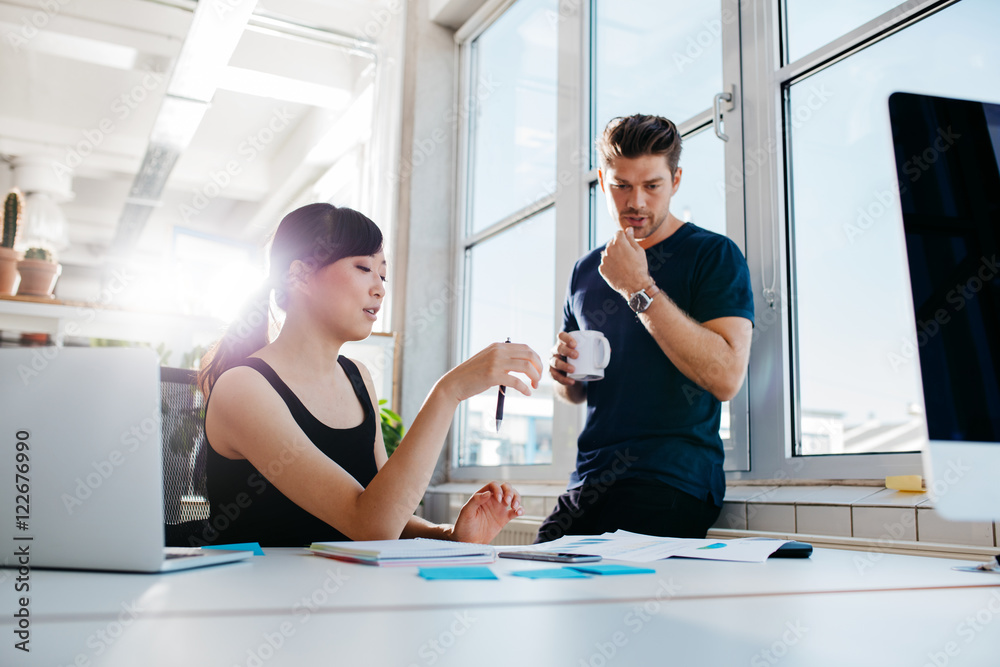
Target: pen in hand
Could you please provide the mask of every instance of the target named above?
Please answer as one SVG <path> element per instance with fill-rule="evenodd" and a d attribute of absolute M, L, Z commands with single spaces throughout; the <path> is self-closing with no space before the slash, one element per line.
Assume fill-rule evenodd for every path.
<path fill-rule="evenodd" d="M 505 396 L 505 385 L 501 384 L 499 387 L 498 392 L 496 412 L 496 427 L 498 433 L 500 430 L 503 417 L 504 402 Z M 511 341 L 508 336 L 505 343 L 510 343 Z"/>

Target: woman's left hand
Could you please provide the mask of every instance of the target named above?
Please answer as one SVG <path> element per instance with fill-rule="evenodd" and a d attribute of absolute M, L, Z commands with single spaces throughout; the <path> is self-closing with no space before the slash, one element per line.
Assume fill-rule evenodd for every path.
<path fill-rule="evenodd" d="M 456 541 L 488 544 L 510 520 L 523 514 L 518 492 L 507 483 L 491 482 L 483 487 L 468 500 L 461 510 L 451 533 L 451 539 Z"/>

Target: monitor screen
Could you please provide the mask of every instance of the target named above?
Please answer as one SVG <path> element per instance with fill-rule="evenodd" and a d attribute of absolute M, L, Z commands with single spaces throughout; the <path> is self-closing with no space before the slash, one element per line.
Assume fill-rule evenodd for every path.
<path fill-rule="evenodd" d="M 888 99 L 912 294 L 928 433 L 931 440 L 948 441 L 1000 442 L 1000 105 L 896 92 Z"/>

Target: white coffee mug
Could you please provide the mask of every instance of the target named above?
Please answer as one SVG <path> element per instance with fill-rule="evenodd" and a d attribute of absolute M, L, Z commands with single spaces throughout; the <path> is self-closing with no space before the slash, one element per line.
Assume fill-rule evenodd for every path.
<path fill-rule="evenodd" d="M 575 368 L 574 372 L 567 375 L 572 379 L 580 381 L 592 381 L 604 379 L 604 370 L 610 362 L 611 350 L 609 342 L 600 331 L 592 330 L 577 330 L 569 333 L 576 342 L 576 349 L 579 354 L 577 358 L 568 360 Z"/>

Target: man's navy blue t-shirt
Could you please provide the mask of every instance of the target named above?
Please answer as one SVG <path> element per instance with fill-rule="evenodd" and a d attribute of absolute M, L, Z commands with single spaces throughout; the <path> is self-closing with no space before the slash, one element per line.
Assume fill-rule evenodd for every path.
<path fill-rule="evenodd" d="M 591 329 L 601 331 L 608 339 L 613 352 L 603 380 L 588 382 L 586 423 L 579 437 L 576 468 L 570 480 L 570 489 L 585 483 L 606 485 L 613 479 L 634 478 L 659 480 L 703 500 L 721 505 L 725 490 L 723 445 L 719 434 L 721 403 L 706 390 L 684 376 L 667 357 L 621 296 L 608 285 L 598 272 L 603 246 L 578 259 L 572 274 L 564 310 L 564 330 Z M 748 268 L 740 249 L 728 238 L 687 223 L 663 241 L 645 251 L 650 273 L 657 286 L 682 310 L 698 322 L 734 315 L 753 321 L 753 302 Z"/>

